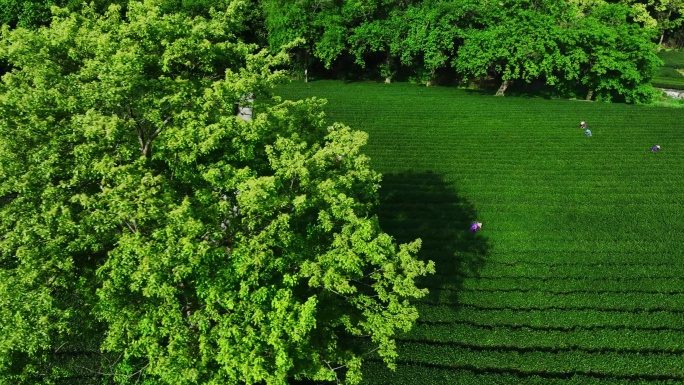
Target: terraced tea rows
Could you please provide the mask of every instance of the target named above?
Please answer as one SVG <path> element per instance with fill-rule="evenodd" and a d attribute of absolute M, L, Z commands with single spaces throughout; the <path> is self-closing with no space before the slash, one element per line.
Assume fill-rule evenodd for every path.
<path fill-rule="evenodd" d="M 664 64 L 652 80 L 652 85 L 656 87 L 675 89 L 684 89 L 684 77 L 680 71 L 680 70 L 684 69 L 684 53 L 680 50 L 663 50 L 658 53 L 658 56 L 663 60 Z"/>
<path fill-rule="evenodd" d="M 375 168 L 384 174 L 378 213 L 383 228 L 401 242 L 423 238 L 422 258 L 435 260 L 438 273 L 421 281 L 431 293 L 416 303 L 421 316 L 415 328 L 398 339 L 400 357 L 396 371 L 390 371 L 372 354 L 366 359 L 364 384 L 577 384 L 684 383 L 684 195 L 684 159 L 683 110 L 569 101 L 495 97 L 446 88 L 427 88 L 404 84 L 319 82 L 290 84 L 277 91 L 288 99 L 315 96 L 329 99 L 327 111 L 330 121 L 340 121 L 371 134 L 366 150 Z M 586 119 L 594 137 L 585 137 L 577 124 Z M 466 229 L 475 220 L 484 223 L 481 232 L 471 233 Z M 654 144 L 663 146 L 660 152 L 649 151 Z"/>

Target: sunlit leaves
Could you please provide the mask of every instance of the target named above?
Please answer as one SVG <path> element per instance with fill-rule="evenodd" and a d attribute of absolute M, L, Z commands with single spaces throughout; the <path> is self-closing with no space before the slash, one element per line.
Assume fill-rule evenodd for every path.
<path fill-rule="evenodd" d="M 236 1 L 201 18 L 165 11 L 161 1 L 130 2 L 124 13 L 115 5 L 103 16 L 88 8 L 78 15 L 60 9 L 49 28 L 4 30 L 0 55 L 15 67 L 0 86 L 0 168 L 0 275 L 0 300 L 7 304 L 0 311 L 0 340 L 9 341 L 0 351 L 0 371 L 8 381 L 30 381 L 34 374 L 66 381 L 86 370 L 127 383 L 142 379 L 169 384 L 216 383 L 282 383 L 292 378 L 334 379 L 346 366 L 348 383 L 358 382 L 363 353 L 353 338 L 370 338 L 390 364 L 396 357 L 393 335 L 414 323 L 417 311 L 406 300 L 425 294 L 413 284 L 416 277 L 432 272 L 433 265 L 415 260 L 418 244 L 397 246 L 369 213 L 376 201 L 380 178 L 360 151 L 369 136 L 339 124 L 327 125 L 318 99 L 286 103 L 268 96 L 269 87 L 283 79 L 287 53 L 272 54 L 237 39 L 244 3 Z M 78 350 L 83 340 L 89 343 L 83 354 L 107 359 L 89 361 L 88 367 L 65 367 L 55 354 L 57 349 Z M 234 115 L 234 105 L 251 103 L 253 96 L 257 101 L 255 118 L 247 123 Z M 15 368 L 9 366 L 17 353 L 27 358 Z"/>

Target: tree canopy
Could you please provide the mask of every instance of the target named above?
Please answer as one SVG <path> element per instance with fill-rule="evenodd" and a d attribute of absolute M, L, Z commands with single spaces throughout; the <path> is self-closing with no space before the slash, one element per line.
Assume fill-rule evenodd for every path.
<path fill-rule="evenodd" d="M 684 3 L 680 0 L 534 0 L 507 0 L 496 2 L 485 0 L 324 1 L 312 0 L 252 0 L 242 9 L 244 28 L 240 34 L 241 39 L 277 51 L 297 41 L 298 45 L 289 50 L 291 66 L 300 77 L 306 70 L 311 75 L 345 77 L 382 77 L 388 83 L 396 76 L 429 85 L 445 80 L 450 84 L 489 84 L 499 82 L 499 94 L 503 94 L 509 84 L 535 83 L 560 96 L 645 103 L 654 95 L 650 82 L 660 62 L 655 54 L 658 43 L 662 43 L 665 36 L 676 36 L 684 20 Z M 50 24 L 49 6 L 60 5 L 76 12 L 83 4 L 74 0 L 45 0 L 38 2 L 15 0 L 0 0 L 0 23 L 30 27 Z M 223 9 L 230 1 L 188 0 L 161 0 L 157 2 L 162 11 L 207 17 L 212 7 Z M 93 4 L 100 13 L 108 4 L 118 3 L 125 14 L 127 0 L 98 0 Z M 0 73 L 8 64 L 0 62 Z"/>
<path fill-rule="evenodd" d="M 666 27 L 665 19 L 672 20 L 668 26 L 676 24 L 677 16 L 670 3 L 671 16 L 666 17 L 658 10 L 662 23 L 644 22 L 647 13 L 651 19 L 651 8 L 641 12 L 638 3 L 620 3 L 553 0 L 506 0 L 493 3 L 486 0 L 423 0 L 392 2 L 383 1 L 357 2 L 279 1 L 262 0 L 267 6 L 265 28 L 273 47 L 278 47 L 295 38 L 306 38 L 305 54 L 316 58 L 327 68 L 334 67 L 337 62 L 354 63 L 389 80 L 402 67 L 410 71 L 416 80 L 432 85 L 439 70 L 464 83 L 470 81 L 492 80 L 502 82 L 500 93 L 512 82 L 540 82 L 560 94 L 608 100 L 643 102 L 650 100 L 653 93 L 649 83 L 660 63 L 656 55 L 656 40 Z"/>
<path fill-rule="evenodd" d="M 166 11 L 159 1 L 130 2 L 125 11 L 113 4 L 104 15 L 87 6 L 80 14 L 59 8 L 48 28 L 2 28 L 0 56 L 14 68 L 0 82 L 0 304 L 0 384 L 71 381 L 131 383 L 142 380 L 171 384 L 286 383 L 289 378 L 359 382 L 361 363 L 368 350 L 375 350 L 390 366 L 396 357 L 394 333 L 411 328 L 418 315 L 408 300 L 426 294 L 414 284 L 416 278 L 434 271 L 433 264 L 416 259 L 421 240 L 398 246 L 371 214 L 381 177 L 360 152 L 368 136 L 343 125 L 325 123 L 321 100 L 284 101 L 268 96 L 270 87 L 285 76 L 286 51 L 274 55 L 238 38 L 244 27 L 245 3 L 238 0 L 200 16 Z M 250 95 L 256 99 L 254 120 L 244 121 L 235 114 L 235 105 L 250 105 Z"/>

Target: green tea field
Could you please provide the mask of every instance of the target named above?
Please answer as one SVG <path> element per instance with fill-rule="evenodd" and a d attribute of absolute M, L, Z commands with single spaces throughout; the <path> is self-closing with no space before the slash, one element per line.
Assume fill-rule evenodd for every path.
<path fill-rule="evenodd" d="M 656 87 L 672 89 L 684 89 L 684 76 L 681 72 L 684 68 L 684 51 L 678 50 L 663 50 L 658 53 L 658 56 L 663 60 L 664 64 L 658 71 L 656 75 L 652 80 L 652 85 Z"/>
<path fill-rule="evenodd" d="M 527 98 L 499 97 L 450 88 L 429 88 L 406 84 L 343 83 L 336 80 L 283 85 L 275 92 L 290 100 L 314 96 L 328 99 L 326 110 L 329 122 L 338 121 L 371 134 L 365 150 L 374 168 L 383 174 L 380 205 L 377 210 L 383 229 L 401 242 L 422 238 L 421 258 L 435 260 L 437 273 L 420 282 L 431 293 L 416 302 L 421 317 L 412 331 L 397 338 L 400 356 L 396 371 L 390 371 L 375 357 L 369 356 L 364 365 L 364 385 L 507 384 L 569 384 L 684 383 L 684 109 Z M 588 138 L 578 126 L 585 119 L 594 136 Z M 484 223 L 480 232 L 467 231 L 475 220 Z M 650 151 L 653 145 L 661 145 L 660 152 Z"/>

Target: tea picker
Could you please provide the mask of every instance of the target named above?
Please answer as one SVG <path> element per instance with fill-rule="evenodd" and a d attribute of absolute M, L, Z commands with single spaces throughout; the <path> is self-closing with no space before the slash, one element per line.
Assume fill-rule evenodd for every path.
<path fill-rule="evenodd" d="M 478 222 L 474 222 L 470 227 L 470 231 L 474 232 L 479 231 L 482 226 L 482 223 Z"/>

